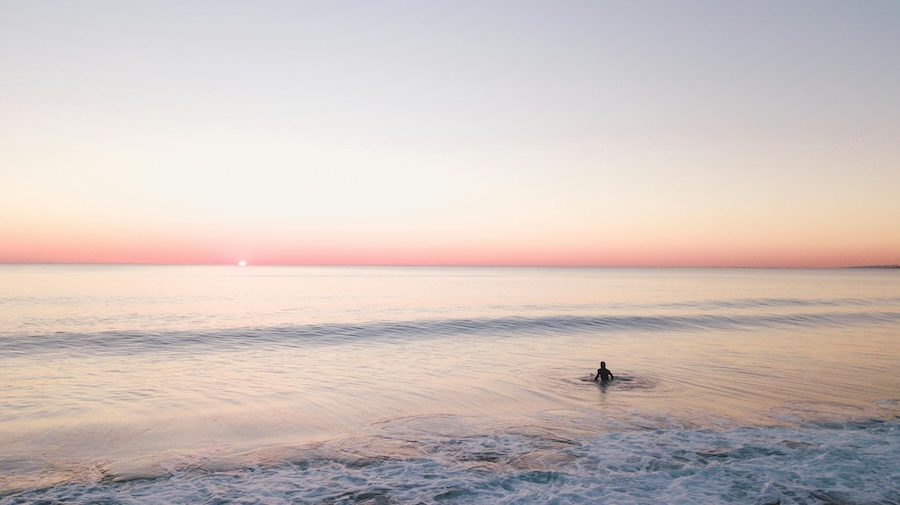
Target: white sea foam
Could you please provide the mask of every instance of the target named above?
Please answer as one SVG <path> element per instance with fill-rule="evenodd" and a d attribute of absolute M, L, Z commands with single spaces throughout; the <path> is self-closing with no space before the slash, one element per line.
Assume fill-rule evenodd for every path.
<path fill-rule="evenodd" d="M 897 484 L 900 474 L 900 426 L 895 422 L 877 422 L 841 427 L 747 427 L 720 431 L 677 429 L 612 432 L 596 436 L 558 436 L 529 426 L 476 433 L 474 428 L 461 428 L 457 419 L 421 418 L 388 423 L 366 436 L 323 444 L 303 459 L 288 461 L 267 461 L 228 471 L 208 471 L 199 460 L 170 468 L 170 476 L 110 483 L 97 475 L 90 479 L 0 498 L 0 505 L 38 502 L 151 504 L 210 503 L 484 503 L 750 503 L 754 504 L 857 503 L 897 503 L 900 499 Z"/>

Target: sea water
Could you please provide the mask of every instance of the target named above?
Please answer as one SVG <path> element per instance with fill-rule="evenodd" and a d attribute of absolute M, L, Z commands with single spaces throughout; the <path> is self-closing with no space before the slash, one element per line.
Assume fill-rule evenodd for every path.
<path fill-rule="evenodd" d="M 484 503 L 900 503 L 900 271 L 879 269 L 794 270 L 687 269 L 2 265 L 0 273 L 0 503 Z M 617 378 L 605 384 L 591 380 L 602 359 Z"/>

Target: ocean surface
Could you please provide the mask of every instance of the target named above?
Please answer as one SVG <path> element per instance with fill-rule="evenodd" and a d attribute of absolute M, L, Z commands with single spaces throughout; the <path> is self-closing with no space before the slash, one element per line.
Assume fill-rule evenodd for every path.
<path fill-rule="evenodd" d="M 900 270 L 862 269 L 811 270 L 691 269 L 0 265 L 0 504 L 29 503 L 341 503 L 599 503 L 898 504 L 900 494 Z M 606 384 L 590 380 L 603 360 L 616 377 Z"/>

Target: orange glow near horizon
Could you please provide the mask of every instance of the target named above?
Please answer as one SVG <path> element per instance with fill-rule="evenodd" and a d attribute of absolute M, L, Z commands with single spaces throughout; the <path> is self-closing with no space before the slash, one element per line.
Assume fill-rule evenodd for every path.
<path fill-rule="evenodd" d="M 629 228 L 585 221 L 556 226 L 533 219 L 505 219 L 494 217 L 492 222 L 481 223 L 473 218 L 466 228 L 443 216 L 432 217 L 433 226 L 404 217 L 400 222 L 409 223 L 405 229 L 394 223 L 363 222 L 358 226 L 338 222 L 332 227 L 311 227 L 269 219 L 266 226 L 255 226 L 251 220 L 193 219 L 138 220 L 118 219 L 114 216 L 65 218 L 51 216 L 40 220 L 9 220 L 10 212 L 0 219 L 0 263 L 236 264 L 242 260 L 251 265 L 436 265 L 666 267 L 837 267 L 900 264 L 900 237 L 880 237 L 877 228 L 858 227 L 852 233 L 832 234 L 824 229 L 772 225 L 768 228 L 717 229 L 699 217 L 677 221 L 660 216 L 659 223 L 642 222 Z"/>
<path fill-rule="evenodd" d="M 648 242 L 631 246 L 622 242 L 609 246 L 563 242 L 540 245 L 513 241 L 510 246 L 498 241 L 484 243 L 465 239 L 382 242 L 342 240 L 294 241 L 256 238 L 244 241 L 226 237 L 168 237 L 162 234 L 142 236 L 135 232 L 129 234 L 52 236 L 48 234 L 30 233 L 16 241 L 6 242 L 0 253 L 0 263 L 118 263 L 141 264 L 235 264 L 244 260 L 250 265 L 383 265 L 534 266 L 681 267 L 840 267 L 897 264 L 900 250 L 859 244 L 854 247 L 807 247 L 800 249 L 748 244 L 726 247 L 714 245 L 671 243 L 656 246 Z"/>

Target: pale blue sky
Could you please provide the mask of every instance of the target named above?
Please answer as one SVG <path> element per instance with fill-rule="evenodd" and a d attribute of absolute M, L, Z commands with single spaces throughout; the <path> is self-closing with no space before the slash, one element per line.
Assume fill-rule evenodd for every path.
<path fill-rule="evenodd" d="M 627 263 L 627 258 L 679 257 L 675 262 L 729 264 L 832 264 L 900 261 L 900 1 L 698 2 L 126 2 L 0 1 L 0 215 L 0 233 L 18 254 L 0 252 L 0 261 L 42 258 L 28 242 L 64 250 L 69 240 L 110 241 L 124 232 L 173 243 L 168 259 L 199 234 L 207 252 L 266 258 L 303 257 L 303 251 L 373 250 L 397 258 L 444 258 L 450 244 L 463 263 L 512 254 L 510 262 Z"/>

